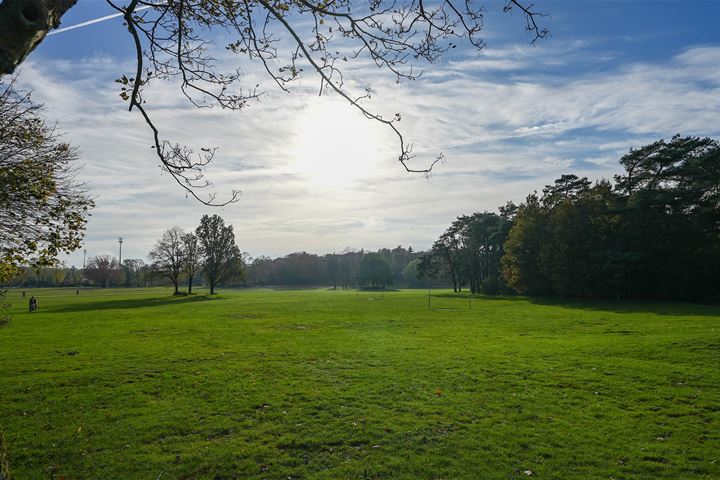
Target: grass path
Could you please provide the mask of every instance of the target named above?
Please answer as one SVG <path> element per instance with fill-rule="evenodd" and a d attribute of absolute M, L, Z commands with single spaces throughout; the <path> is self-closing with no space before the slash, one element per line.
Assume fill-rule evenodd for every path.
<path fill-rule="evenodd" d="M 4 431 L 15 479 L 182 479 L 371 479 L 501 479 L 528 478 L 557 479 L 713 479 L 720 478 L 720 308 L 711 306 L 628 302 L 574 302 L 479 298 L 472 301 L 452 295 L 435 295 L 429 312 L 426 291 L 379 293 L 317 290 L 295 291 L 252 290 L 173 298 L 164 290 L 72 290 L 26 291 L 39 297 L 40 311 L 29 315 L 17 291 L 10 292 L 16 310 L 10 328 L 0 329 L 0 428 Z"/>

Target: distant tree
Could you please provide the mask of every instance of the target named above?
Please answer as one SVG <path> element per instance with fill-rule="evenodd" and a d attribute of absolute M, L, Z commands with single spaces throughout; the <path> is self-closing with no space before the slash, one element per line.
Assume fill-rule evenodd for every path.
<path fill-rule="evenodd" d="M 338 257 L 336 253 L 331 253 L 325 256 L 325 264 L 327 268 L 327 274 L 328 278 L 332 284 L 333 290 L 337 290 L 338 283 L 338 279 L 340 275 L 340 262 L 338 261 Z"/>
<path fill-rule="evenodd" d="M 430 251 L 425 255 L 425 259 L 419 267 L 422 275 L 430 278 L 434 278 L 443 270 L 448 273 L 453 286 L 454 292 L 461 291 L 461 282 L 462 260 L 459 255 L 459 247 L 457 237 L 456 226 L 452 226 L 438 238 L 434 243 Z"/>
<path fill-rule="evenodd" d="M 25 267 L 21 267 L 21 271 L 20 276 L 21 280 L 21 284 L 23 287 L 32 285 L 36 280 L 36 272 L 34 268 Z"/>
<path fill-rule="evenodd" d="M 156 270 L 168 279 L 174 287 L 174 295 L 179 294 L 179 287 L 180 277 L 184 270 L 184 247 L 183 236 L 185 233 L 180 227 L 173 227 L 165 231 L 161 239 L 159 239 L 149 256 Z"/>
<path fill-rule="evenodd" d="M 326 269 L 323 263 L 323 259 L 317 255 L 304 252 L 295 252 L 281 258 L 276 259 L 275 272 L 276 279 L 278 284 L 287 285 L 319 285 L 325 283 L 325 278 Z"/>
<path fill-rule="evenodd" d="M 424 257 L 418 268 L 422 275 L 434 278 L 441 273 L 449 272 L 455 291 L 460 291 L 463 285 L 468 285 L 471 293 L 497 293 L 505 287 L 501 277 L 501 259 L 503 255 L 503 246 L 512 222 L 509 217 L 513 214 L 513 208 L 509 205 L 500 210 L 500 214 L 485 212 L 459 216 L 433 245 L 432 249 Z"/>
<path fill-rule="evenodd" d="M 63 252 L 68 253 L 80 247 L 89 210 L 93 205 L 84 185 L 76 181 L 74 165 L 78 158 L 77 151 L 66 143 L 61 142 L 54 126 L 46 124 L 41 115 L 41 107 L 31 102 L 29 94 L 20 94 L 14 91 L 11 84 L 0 87 L 0 282 L 7 281 L 19 272 L 19 265 L 32 263 L 37 266 L 52 265 L 57 255 Z"/>
<path fill-rule="evenodd" d="M 139 269 L 139 277 L 141 281 L 142 286 L 146 287 L 150 287 L 154 286 L 155 279 L 159 277 L 159 275 L 155 268 L 156 267 L 152 264 L 143 264 Z"/>
<path fill-rule="evenodd" d="M 131 286 L 133 270 L 134 270 L 133 265 L 132 259 L 125 259 L 120 266 L 120 284 L 126 287 L 130 287 Z"/>
<path fill-rule="evenodd" d="M 192 294 L 193 278 L 201 267 L 202 263 L 201 247 L 198 238 L 193 232 L 182 235 L 183 250 L 184 254 L 183 259 L 183 269 L 187 277 L 188 283 L 188 294 Z"/>
<path fill-rule="evenodd" d="M 240 286 L 245 285 L 246 273 L 246 256 L 242 253 L 234 259 L 228 270 L 227 274 L 224 275 L 220 281 L 219 284 L 230 286 Z"/>
<path fill-rule="evenodd" d="M 431 249 L 418 258 L 419 261 L 416 266 L 419 278 L 424 280 L 424 284 L 427 286 L 437 282 L 440 282 L 445 285 L 453 285 L 453 280 L 450 274 L 447 262 L 441 256 L 437 255 L 435 251 Z"/>
<path fill-rule="evenodd" d="M 72 285 L 76 285 L 80 282 L 80 277 L 78 269 L 73 265 L 69 270 L 68 274 L 69 274 L 71 279 Z"/>
<path fill-rule="evenodd" d="M 210 293 L 214 295 L 217 284 L 223 279 L 231 275 L 238 264 L 238 259 L 241 259 L 240 251 L 236 244 L 232 225 L 226 226 L 223 219 L 217 215 L 203 215 L 200 224 L 196 230 L 196 234 L 200 244 L 202 256 L 202 269 L 210 287 Z"/>
<path fill-rule="evenodd" d="M 143 267 L 146 263 L 141 259 L 127 259 L 123 261 L 123 268 L 125 271 L 125 286 L 128 287 L 135 285 L 135 287 L 140 287 L 141 281 L 141 273 Z"/>
<path fill-rule="evenodd" d="M 467 239 L 468 255 L 471 259 L 470 280 L 472 293 L 496 294 L 507 290 L 501 275 L 501 259 L 504 253 L 504 245 L 512 223 L 505 215 L 487 212 L 473 214 L 469 217 L 465 232 Z"/>
<path fill-rule="evenodd" d="M 381 254 L 375 253 L 367 253 L 360 262 L 358 273 L 358 281 L 360 285 L 369 285 L 373 287 L 384 287 L 393 284 L 394 276 L 393 270 L 390 264 Z"/>
<path fill-rule="evenodd" d="M 419 268 L 421 262 L 421 258 L 416 258 L 408 263 L 403 270 L 403 276 L 405 285 L 410 288 L 420 288 L 426 285 L 426 282 L 421 278 Z"/>
<path fill-rule="evenodd" d="M 59 260 L 52 268 L 52 277 L 54 286 L 58 287 L 62 285 L 67 275 L 67 267 L 65 263 Z"/>
<path fill-rule="evenodd" d="M 401 285 L 404 281 L 403 271 L 409 262 L 418 256 L 413 250 L 412 247 L 406 249 L 400 245 L 392 249 L 383 248 L 378 251 L 379 254 L 383 255 L 390 264 L 393 269 L 394 275 L 394 285 Z"/>
<path fill-rule="evenodd" d="M 114 279 L 116 278 L 119 265 L 117 258 L 107 255 L 100 255 L 89 258 L 87 262 L 85 272 L 86 277 L 95 284 L 105 288 L 111 286 Z"/>
<path fill-rule="evenodd" d="M 259 286 L 271 285 L 274 282 L 272 277 L 274 268 L 274 263 L 272 259 L 262 255 L 249 261 L 247 267 L 247 280 L 250 285 Z"/>
<path fill-rule="evenodd" d="M 347 289 L 356 284 L 358 276 L 358 272 L 359 264 L 364 255 L 364 250 L 357 250 L 348 247 L 342 251 L 339 261 L 339 275 L 340 283 L 343 289 Z"/>

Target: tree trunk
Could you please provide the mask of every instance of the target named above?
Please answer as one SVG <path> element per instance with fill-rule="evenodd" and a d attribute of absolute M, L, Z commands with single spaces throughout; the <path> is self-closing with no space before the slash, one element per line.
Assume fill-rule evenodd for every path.
<path fill-rule="evenodd" d="M 192 293 L 192 286 L 193 276 L 189 275 L 188 278 L 188 294 L 191 295 Z"/>
<path fill-rule="evenodd" d="M 48 31 L 59 26 L 61 16 L 69 9 L 76 4 L 77 0 L 4 0 L 0 5 L 0 77 L 5 74 L 11 74 L 15 69 L 45 37 Z"/>

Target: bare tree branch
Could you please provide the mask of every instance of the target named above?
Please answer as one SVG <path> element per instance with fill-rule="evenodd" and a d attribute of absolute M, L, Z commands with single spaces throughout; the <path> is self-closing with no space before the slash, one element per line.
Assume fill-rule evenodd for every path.
<path fill-rule="evenodd" d="M 291 92 L 290 85 L 303 76 L 303 67 L 308 65 L 319 80 L 319 93 L 333 91 L 369 119 L 378 122 L 391 129 L 398 141 L 398 160 L 408 172 L 428 174 L 443 157 L 440 153 L 427 167 L 411 167 L 412 146 L 406 141 L 397 125 L 401 118 L 399 113 L 388 119 L 362 105 L 362 100 L 370 97 L 370 89 L 361 95 L 353 95 L 346 89 L 342 66 L 353 60 L 368 59 L 380 69 L 391 72 L 397 79 L 415 80 L 423 74 L 416 64 L 423 62 L 432 64 L 463 41 L 476 49 L 483 49 L 486 43 L 480 38 L 486 9 L 470 0 L 370 0 L 361 3 L 350 0 L 156 0 L 130 0 L 128 6 L 120 6 L 113 0 L 105 0 L 122 15 L 135 47 L 136 61 L 134 76 L 123 76 L 117 80 L 121 85 L 120 97 L 129 102 L 128 109 L 138 110 L 153 134 L 153 147 L 161 165 L 187 193 L 206 205 L 224 205 L 237 201 L 239 192 L 233 191 L 229 199 L 216 202 L 214 194 L 200 195 L 210 185 L 204 176 L 204 169 L 214 158 L 217 149 L 203 148 L 197 154 L 190 148 L 164 140 L 149 113 L 142 89 L 155 79 L 177 82 L 183 95 L 195 107 L 239 110 L 247 106 L 248 102 L 261 96 L 254 88 L 247 90 L 240 89 L 241 77 L 239 69 L 222 72 L 210 51 L 213 46 L 209 32 L 221 32 L 234 38 L 226 46 L 227 50 L 261 63 L 268 76 L 285 92 Z M 538 24 L 538 19 L 547 16 L 519 0 L 510 0 L 503 8 L 506 13 L 518 8 L 526 22 L 526 30 L 534 36 L 532 43 L 549 35 L 549 31 Z M 61 5 L 67 10 L 76 0 L 7 0 L 1 5 Z M 59 14 L 54 19 L 45 30 L 55 27 Z M 0 50 L 4 36 L 0 33 Z M 0 26 L 4 16 L 0 10 Z"/>

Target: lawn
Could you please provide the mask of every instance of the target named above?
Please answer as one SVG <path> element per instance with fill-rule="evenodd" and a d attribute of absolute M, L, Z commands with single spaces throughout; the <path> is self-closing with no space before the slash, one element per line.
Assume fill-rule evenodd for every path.
<path fill-rule="evenodd" d="M 74 290 L 27 290 L 39 297 L 40 312 L 29 314 L 18 290 L 9 292 L 15 305 L 12 323 L 0 331 L 0 428 L 4 431 L 14 479 L 448 479 L 658 479 L 720 479 L 720 307 L 677 303 L 598 302 L 508 298 L 469 298 L 436 292 L 429 311 L 427 292 L 411 291 L 380 293 L 320 290 L 293 291 L 251 290 L 172 298 L 166 290 L 82 290 L 78 296 Z"/>

